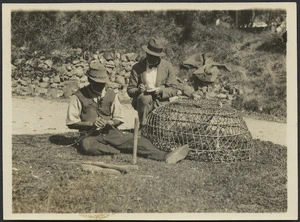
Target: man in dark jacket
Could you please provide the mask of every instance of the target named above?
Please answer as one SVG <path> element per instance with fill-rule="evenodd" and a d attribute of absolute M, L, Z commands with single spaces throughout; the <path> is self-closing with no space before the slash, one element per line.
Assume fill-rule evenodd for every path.
<path fill-rule="evenodd" d="M 175 72 L 173 67 L 171 63 L 161 58 L 161 57 L 165 55 L 163 51 L 163 47 L 161 43 L 158 39 L 151 39 L 148 44 L 142 47 L 146 53 L 146 57 L 133 66 L 127 90 L 128 95 L 133 98 L 132 103 L 135 110 L 137 110 L 141 127 L 146 124 L 146 120 L 149 113 L 163 103 L 168 102 L 170 97 L 176 96 L 177 92 L 176 85 L 177 87 L 177 82 Z"/>
<path fill-rule="evenodd" d="M 120 153 L 120 149 L 124 152 L 132 152 L 133 146 L 133 134 L 122 132 L 116 129 L 116 128 L 124 122 L 122 107 L 119 101 L 118 96 L 114 91 L 107 86 L 109 79 L 105 67 L 98 62 L 91 62 L 89 70 L 87 74 L 89 81 L 89 85 L 80 89 L 72 95 L 68 108 L 66 124 L 71 129 L 78 129 L 80 133 L 85 138 L 80 141 L 78 148 L 78 151 L 84 154 L 89 155 L 116 154 Z M 170 164 L 175 163 L 187 156 L 188 152 L 188 146 L 184 146 L 177 149 L 169 154 L 156 148 L 150 141 L 142 137 L 138 139 L 138 144 L 137 155 L 156 160 L 165 161 Z"/>

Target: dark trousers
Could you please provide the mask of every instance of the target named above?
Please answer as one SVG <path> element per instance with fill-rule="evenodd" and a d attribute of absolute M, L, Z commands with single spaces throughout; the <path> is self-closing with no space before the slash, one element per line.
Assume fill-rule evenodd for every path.
<path fill-rule="evenodd" d="M 139 120 L 141 125 L 145 125 L 146 123 L 147 117 L 149 114 L 154 108 L 154 102 L 153 98 L 151 94 L 145 94 L 141 93 L 137 98 L 137 109 Z"/>
<path fill-rule="evenodd" d="M 85 138 L 80 142 L 78 149 L 81 153 L 88 155 L 117 154 L 121 152 L 128 153 L 132 153 L 133 149 L 134 141 L 132 133 L 125 133 L 121 136 L 119 133 L 114 130 L 110 130 L 106 135 L 101 133 L 96 135 L 92 135 Z M 151 159 L 163 161 L 167 153 L 158 149 L 148 140 L 145 138 L 142 137 L 138 138 L 137 151 L 137 155 L 140 156 Z"/>

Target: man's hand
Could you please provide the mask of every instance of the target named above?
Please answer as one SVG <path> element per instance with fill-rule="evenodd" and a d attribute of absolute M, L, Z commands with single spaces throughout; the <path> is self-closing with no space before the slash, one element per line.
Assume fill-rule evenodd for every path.
<path fill-rule="evenodd" d="M 165 88 L 165 86 L 163 85 L 159 87 L 155 92 L 156 95 L 161 95 L 163 91 Z"/>
<path fill-rule="evenodd" d="M 104 118 L 98 117 L 95 121 L 93 125 L 97 127 L 97 129 L 103 129 L 106 125 L 107 124 L 106 120 L 102 119 Z"/>
<path fill-rule="evenodd" d="M 116 123 L 112 120 L 107 120 L 106 123 L 108 125 L 114 126 L 115 124 Z"/>
<path fill-rule="evenodd" d="M 146 88 L 144 84 L 140 84 L 138 87 L 138 92 L 141 93 L 145 92 L 146 90 Z"/>

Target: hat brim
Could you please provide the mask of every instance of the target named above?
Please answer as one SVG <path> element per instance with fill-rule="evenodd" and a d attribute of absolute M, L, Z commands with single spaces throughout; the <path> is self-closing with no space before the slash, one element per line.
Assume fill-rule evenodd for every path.
<path fill-rule="evenodd" d="M 88 74 L 87 77 L 95 82 L 100 83 L 108 83 L 109 82 L 109 78 L 102 79 L 90 77 Z"/>
<path fill-rule="evenodd" d="M 147 45 L 143 45 L 142 48 L 146 53 L 159 57 L 167 55 L 163 52 L 159 53 L 158 53 L 151 51 L 148 49 Z"/>

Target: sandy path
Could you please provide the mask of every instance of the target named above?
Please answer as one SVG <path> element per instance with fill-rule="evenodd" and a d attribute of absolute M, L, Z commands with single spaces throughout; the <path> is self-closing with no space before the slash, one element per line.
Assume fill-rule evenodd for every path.
<path fill-rule="evenodd" d="M 12 100 L 12 134 L 32 134 L 55 133 L 76 132 L 76 131 L 68 129 L 65 124 L 66 112 L 68 106 L 68 102 L 61 102 L 46 100 L 39 98 L 14 97 Z M 245 121 L 254 139 L 260 139 L 266 141 L 270 141 L 277 144 L 286 145 L 287 144 L 286 137 L 286 124 L 253 119 L 249 118 L 244 118 Z M 124 105 L 125 123 L 119 129 L 128 129 L 133 128 L 134 122 L 134 118 L 137 117 L 137 112 L 133 110 L 130 104 Z"/>
<path fill-rule="evenodd" d="M 245 118 L 244 116 L 245 123 L 246 121 L 247 126 L 251 133 L 253 137 L 254 138 L 259 139 L 265 141 L 270 141 L 276 144 L 284 145 L 287 146 L 286 134 L 287 130 L 287 124 L 283 123 L 272 122 L 268 121 L 258 120 L 250 118 Z"/>
<path fill-rule="evenodd" d="M 18 97 L 14 97 L 12 100 L 12 134 L 32 134 L 55 133 L 76 132 L 76 130 L 71 130 L 66 127 L 65 123 L 66 117 L 66 113 L 68 106 L 68 102 L 62 102 L 47 100 L 40 98 L 36 98 L 30 97 L 26 98 Z M 137 117 L 137 112 L 132 109 L 130 104 L 124 104 L 124 109 L 125 123 L 118 128 L 123 129 L 128 129 L 133 128 L 134 118 Z"/>

